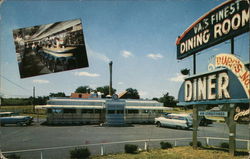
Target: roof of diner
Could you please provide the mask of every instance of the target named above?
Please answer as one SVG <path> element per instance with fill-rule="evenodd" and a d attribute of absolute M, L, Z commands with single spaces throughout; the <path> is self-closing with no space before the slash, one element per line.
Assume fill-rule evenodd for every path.
<path fill-rule="evenodd" d="M 60 97 L 54 97 L 49 99 L 51 100 L 49 101 L 82 101 L 97 102 L 106 102 L 106 100 L 111 100 L 113 99 L 107 98 L 90 98 L 86 99 L 80 98 L 76 98 Z M 122 99 L 129 103 L 134 103 L 132 102 L 141 103 L 161 103 L 159 102 L 154 100 L 142 99 Z"/>
<path fill-rule="evenodd" d="M 35 109 L 39 109 L 56 108 L 64 108 L 81 109 L 103 109 L 106 107 L 104 106 L 100 106 L 84 105 L 39 105 L 35 106 Z M 125 109 L 140 110 L 168 110 L 169 108 L 161 106 L 125 106 Z"/>

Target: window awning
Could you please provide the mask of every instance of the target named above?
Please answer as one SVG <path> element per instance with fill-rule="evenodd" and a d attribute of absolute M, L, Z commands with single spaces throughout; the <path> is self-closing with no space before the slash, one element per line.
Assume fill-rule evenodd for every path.
<path fill-rule="evenodd" d="M 156 106 L 127 106 L 124 108 L 128 109 L 139 110 L 169 110 L 169 108 Z"/>
<path fill-rule="evenodd" d="M 56 108 L 65 108 L 80 109 L 104 109 L 104 106 L 99 106 L 83 105 L 40 105 L 42 106 L 38 105 L 40 106 L 35 106 L 35 109 L 41 109 Z"/>

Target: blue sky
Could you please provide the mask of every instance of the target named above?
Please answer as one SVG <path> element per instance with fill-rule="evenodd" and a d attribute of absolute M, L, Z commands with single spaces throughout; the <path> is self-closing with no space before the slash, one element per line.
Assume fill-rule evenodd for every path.
<path fill-rule="evenodd" d="M 167 92 L 176 97 L 180 86 L 183 80 L 179 72 L 184 68 L 188 68 L 192 70 L 192 56 L 181 60 L 176 60 L 176 47 L 175 42 L 177 37 L 196 20 L 204 14 L 224 1 L 218 0 L 154 0 L 102 0 L 86 0 L 80 1 L 76 0 L 72 1 L 68 0 L 54 1 L 34 1 L 26 0 L 22 1 L 12 0 L 6 0 L 1 4 L 0 15 L 0 71 L 1 93 L 5 97 L 27 97 L 32 96 L 32 87 L 36 86 L 36 95 L 41 96 L 48 95 L 52 92 L 65 92 L 68 96 L 72 92 L 79 86 L 88 85 L 93 88 L 109 84 L 109 69 L 108 64 L 111 59 L 113 62 L 113 86 L 119 93 L 130 87 L 137 89 L 142 98 L 147 98 L 160 97 Z M 75 70 L 33 77 L 31 78 L 20 79 L 12 34 L 13 29 L 45 24 L 74 19 L 79 18 L 82 20 L 85 43 L 87 47 L 87 51 L 89 63 L 89 67 Z M 197 73 L 201 73 L 207 71 L 208 60 L 213 55 L 220 53 L 230 53 L 230 42 L 224 42 L 201 52 L 197 56 Z M 235 40 L 235 54 L 240 57 L 243 61 L 249 61 L 249 33 L 236 37 Z M 10 80 L 16 84 L 13 84 L 2 77 L 4 77 Z"/>

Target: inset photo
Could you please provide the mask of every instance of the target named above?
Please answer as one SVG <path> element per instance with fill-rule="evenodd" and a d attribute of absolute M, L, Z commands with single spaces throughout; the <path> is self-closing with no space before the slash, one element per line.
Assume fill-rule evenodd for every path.
<path fill-rule="evenodd" d="M 13 35 L 15 46 L 20 75 L 21 78 L 25 78 L 35 76 L 57 72 L 65 71 L 70 70 L 87 67 L 89 66 L 88 61 L 86 49 L 84 40 L 83 29 L 82 24 L 80 19 L 75 19 L 77 20 L 72 20 L 31 27 L 17 29 L 13 30 Z"/>

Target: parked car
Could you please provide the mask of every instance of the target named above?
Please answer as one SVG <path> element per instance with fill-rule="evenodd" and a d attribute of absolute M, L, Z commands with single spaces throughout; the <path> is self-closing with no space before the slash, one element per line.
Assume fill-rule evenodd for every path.
<path fill-rule="evenodd" d="M 13 114 L 15 113 L 11 112 L 0 112 L 0 122 L 1 126 L 4 126 L 6 124 L 14 124 L 22 126 L 25 125 L 31 125 L 31 124 L 33 121 L 33 117 L 27 116 L 17 116 Z"/>
<path fill-rule="evenodd" d="M 171 114 L 173 113 L 170 114 L 156 118 L 155 119 L 155 123 L 157 127 L 163 127 L 165 126 L 170 127 L 174 127 L 180 129 L 190 129 L 192 126 L 192 117 L 188 114 Z"/>
<path fill-rule="evenodd" d="M 172 114 L 168 112 L 164 112 L 160 114 L 163 116 L 167 116 L 168 114 Z"/>
<path fill-rule="evenodd" d="M 199 126 L 208 126 L 209 124 L 213 124 L 213 120 L 208 119 L 204 116 L 202 116 L 200 121 Z M 193 119 L 193 114 L 191 114 L 190 115 Z"/>
<path fill-rule="evenodd" d="M 204 116 L 203 115 L 199 124 L 199 126 L 208 126 L 209 124 L 213 124 L 213 120 L 208 119 Z"/>

